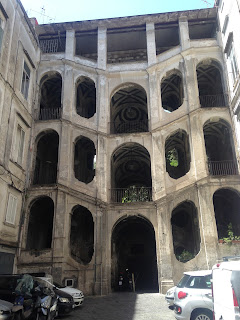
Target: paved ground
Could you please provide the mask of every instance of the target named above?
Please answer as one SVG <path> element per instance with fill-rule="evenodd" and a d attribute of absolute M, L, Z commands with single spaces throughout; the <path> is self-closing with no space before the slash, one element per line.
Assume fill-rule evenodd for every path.
<path fill-rule="evenodd" d="M 110 295 L 101 297 L 86 297 L 83 306 L 74 310 L 70 315 L 63 318 L 65 320 L 110 320 L 175 320 L 174 312 L 168 308 L 163 295 L 156 293 L 148 293 L 138 294 L 123 292 L 125 293 L 114 293 Z"/>

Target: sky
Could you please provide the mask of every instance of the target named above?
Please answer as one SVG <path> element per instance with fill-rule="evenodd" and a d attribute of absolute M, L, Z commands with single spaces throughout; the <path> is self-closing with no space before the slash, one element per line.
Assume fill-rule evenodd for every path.
<path fill-rule="evenodd" d="M 53 23 L 73 21 L 77 21 L 98 19 L 118 17 L 137 15 L 187 10 L 205 8 L 209 7 L 213 7 L 215 0 L 137 0 L 121 0 L 117 1 L 103 0 L 90 0 L 89 2 L 85 0 L 21 0 L 22 3 L 29 17 L 36 17 L 39 24 L 46 23 Z"/>

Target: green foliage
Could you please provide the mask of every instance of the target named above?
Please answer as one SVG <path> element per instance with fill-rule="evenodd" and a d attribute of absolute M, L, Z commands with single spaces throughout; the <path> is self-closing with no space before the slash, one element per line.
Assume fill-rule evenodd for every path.
<path fill-rule="evenodd" d="M 181 254 L 176 256 L 177 259 L 181 262 L 186 262 L 192 259 L 194 256 L 192 253 L 184 249 Z"/>
<path fill-rule="evenodd" d="M 228 226 L 228 237 L 225 237 L 219 240 L 223 240 L 223 243 L 231 244 L 233 240 L 240 240 L 240 236 L 238 236 L 234 235 L 234 233 L 232 227 L 232 223 L 229 223 Z"/>
<path fill-rule="evenodd" d="M 169 162 L 170 166 L 177 167 L 178 167 L 179 163 L 178 158 L 178 153 L 176 149 L 177 148 L 172 148 L 174 149 L 169 150 L 167 154 L 167 159 Z"/>
<path fill-rule="evenodd" d="M 139 187 L 141 188 L 134 186 L 130 186 L 129 188 L 125 190 L 124 195 L 124 196 L 122 199 L 122 203 L 126 203 L 143 201 L 147 201 L 149 200 L 149 196 L 148 191 L 145 187 Z"/>

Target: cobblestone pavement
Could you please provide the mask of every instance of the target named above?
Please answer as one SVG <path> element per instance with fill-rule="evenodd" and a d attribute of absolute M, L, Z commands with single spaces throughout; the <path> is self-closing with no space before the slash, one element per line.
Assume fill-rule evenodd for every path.
<path fill-rule="evenodd" d="M 86 297 L 83 306 L 75 309 L 68 316 L 64 317 L 64 320 L 109 320 L 175 320 L 174 313 L 173 311 L 169 309 L 163 295 L 158 293 L 145 293 L 141 294 L 129 293 L 114 293 L 108 296 Z"/>

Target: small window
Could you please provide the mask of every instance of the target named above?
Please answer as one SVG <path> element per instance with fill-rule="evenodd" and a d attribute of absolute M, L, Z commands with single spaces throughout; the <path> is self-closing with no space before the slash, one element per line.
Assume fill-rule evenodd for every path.
<path fill-rule="evenodd" d="M 16 160 L 19 165 L 22 165 L 23 158 L 24 142 L 25 137 L 25 133 L 19 124 L 17 130 L 16 148 Z"/>
<path fill-rule="evenodd" d="M 0 51 L 1 51 L 3 36 L 4 31 L 3 28 L 3 22 L 1 18 L 0 19 Z"/>
<path fill-rule="evenodd" d="M 17 197 L 16 197 L 10 193 L 9 194 L 8 203 L 6 217 L 6 222 L 14 225 L 15 221 L 17 206 Z"/>
<path fill-rule="evenodd" d="M 27 64 L 28 63 L 24 62 L 24 67 L 23 71 L 22 80 L 21 91 L 26 100 L 27 100 L 28 96 L 30 80 L 30 69 Z"/>
<path fill-rule="evenodd" d="M 233 46 L 233 44 L 231 44 L 231 46 L 229 50 L 229 55 L 228 57 L 230 61 L 232 74 L 233 81 L 235 82 L 236 79 L 238 75 L 239 71 L 236 59 L 235 52 Z"/>
<path fill-rule="evenodd" d="M 65 286 L 68 287 L 74 287 L 74 279 L 65 279 Z"/>
<path fill-rule="evenodd" d="M 226 15 L 223 26 L 222 31 L 223 34 L 225 35 L 228 25 L 229 20 L 229 16 L 227 15 Z"/>

